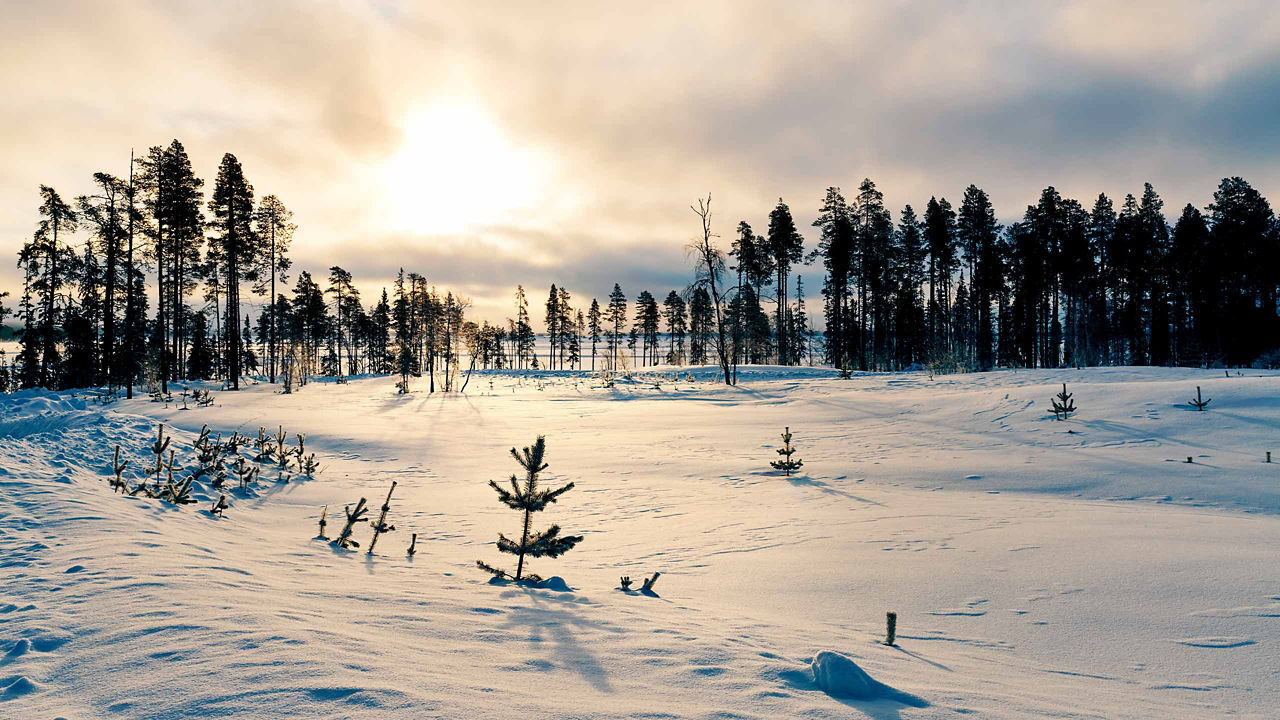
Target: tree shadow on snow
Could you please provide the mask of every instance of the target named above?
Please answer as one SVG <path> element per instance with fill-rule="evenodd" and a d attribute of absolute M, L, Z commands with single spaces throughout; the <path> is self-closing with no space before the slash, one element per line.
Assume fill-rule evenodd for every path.
<path fill-rule="evenodd" d="M 548 639 L 554 644 L 551 661 L 578 674 L 598 691 L 604 693 L 614 692 L 606 669 L 599 660 L 579 638 L 575 630 L 588 631 L 596 630 L 615 633 L 621 633 L 619 629 L 586 619 L 570 609 L 581 601 L 573 597 L 567 601 L 526 588 L 525 593 L 533 605 L 513 607 L 507 617 L 506 627 L 528 631 L 528 643 L 539 647 Z"/>
<path fill-rule="evenodd" d="M 781 671 L 777 676 L 791 689 L 797 691 L 822 693 L 842 704 L 855 709 L 876 720 L 901 720 L 901 708 L 905 706 L 915 708 L 929 707 L 930 703 L 921 697 L 894 688 L 878 681 L 873 681 L 876 691 L 873 697 L 861 699 L 838 697 L 825 692 L 815 681 L 811 668 Z"/>

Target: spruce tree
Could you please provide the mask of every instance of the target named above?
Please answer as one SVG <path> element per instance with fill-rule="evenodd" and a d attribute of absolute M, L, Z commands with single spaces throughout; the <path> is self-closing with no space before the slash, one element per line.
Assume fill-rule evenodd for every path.
<path fill-rule="evenodd" d="M 782 456 L 780 460 L 770 462 L 771 467 L 779 470 L 783 470 L 788 477 L 803 465 L 803 461 L 798 458 L 793 460 L 792 457 L 796 450 L 791 444 L 792 435 L 788 426 L 781 435 L 784 441 L 784 446 L 775 451 Z"/>
<path fill-rule="evenodd" d="M 545 510 L 548 505 L 557 501 L 558 497 L 574 487 L 572 482 L 553 490 L 539 488 L 539 474 L 549 466 L 544 461 L 546 446 L 544 436 L 538 436 L 535 444 L 520 451 L 513 447 L 510 452 L 525 471 L 523 483 L 513 474 L 510 479 L 510 489 L 504 488 L 491 480 L 489 484 L 498 494 L 500 502 L 523 513 L 523 526 L 519 543 L 500 533 L 497 543 L 498 551 L 518 556 L 517 568 L 514 575 L 477 559 L 477 566 L 498 578 L 535 583 L 541 582 L 542 578 L 534 574 L 525 574 L 525 557 L 557 557 L 572 549 L 583 540 L 582 536 L 560 536 L 561 528 L 556 524 L 541 532 L 531 531 L 531 514 Z"/>

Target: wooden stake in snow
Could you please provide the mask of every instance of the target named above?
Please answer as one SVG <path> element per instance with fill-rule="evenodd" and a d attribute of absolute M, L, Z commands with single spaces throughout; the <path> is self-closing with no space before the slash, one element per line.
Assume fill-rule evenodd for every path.
<path fill-rule="evenodd" d="M 365 506 L 368 499 L 361 497 L 353 513 L 349 507 L 344 507 L 344 511 L 346 515 L 346 522 L 343 529 L 338 538 L 333 541 L 335 545 L 342 548 L 359 547 L 359 543 L 351 539 L 352 532 L 356 523 L 362 520 L 368 509 Z"/>
<path fill-rule="evenodd" d="M 374 533 L 368 551 L 368 555 L 372 555 L 377 541 L 380 535 L 395 530 L 394 525 L 388 525 L 385 521 L 390 508 L 390 500 L 397 483 L 393 480 L 386 499 L 381 509 L 377 523 L 369 523 L 373 527 Z"/>
<path fill-rule="evenodd" d="M 416 542 L 417 532 L 412 534 L 411 544 L 407 551 L 408 557 L 412 558 L 416 552 Z"/>
<path fill-rule="evenodd" d="M 1201 390 L 1200 386 L 1197 386 L 1197 395 L 1195 399 L 1188 402 L 1202 412 L 1206 406 L 1210 403 L 1212 399 L 1206 400 L 1202 400 L 1201 395 Z"/>
<path fill-rule="evenodd" d="M 1266 454 L 1266 461 L 1264 461 L 1268 464 L 1272 462 L 1271 457 L 1271 451 L 1267 451 Z M 118 451 L 118 446 L 117 448 L 117 453 Z"/>
<path fill-rule="evenodd" d="M 886 639 L 884 644 L 890 646 L 895 646 L 896 640 L 896 625 L 897 617 L 896 612 L 887 612 L 886 618 L 887 622 L 886 633 Z"/>

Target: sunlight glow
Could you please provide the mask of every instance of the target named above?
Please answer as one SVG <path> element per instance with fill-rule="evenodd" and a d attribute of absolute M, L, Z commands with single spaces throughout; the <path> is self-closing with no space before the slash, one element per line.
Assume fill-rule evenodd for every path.
<path fill-rule="evenodd" d="M 488 113 L 474 107 L 441 105 L 424 108 L 409 115 L 405 123 L 402 144 L 384 168 L 385 196 L 389 203 L 385 217 L 392 230 L 421 234 L 451 234 L 504 222 L 520 211 L 533 208 L 538 198 L 539 181 L 546 164 L 535 150 L 516 147 Z"/>

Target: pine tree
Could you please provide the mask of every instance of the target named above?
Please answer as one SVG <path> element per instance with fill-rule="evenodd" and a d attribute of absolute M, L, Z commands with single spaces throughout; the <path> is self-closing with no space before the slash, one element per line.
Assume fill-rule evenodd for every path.
<path fill-rule="evenodd" d="M 669 339 L 669 350 L 667 356 L 667 363 L 674 365 L 682 365 L 685 361 L 685 337 L 687 329 L 687 318 L 686 303 L 673 289 L 665 299 L 663 305 L 664 313 Z"/>
<path fill-rule="evenodd" d="M 254 288 L 260 294 L 267 291 L 269 298 L 277 298 L 276 284 L 278 279 L 281 283 L 287 282 L 287 271 L 292 266 L 287 254 L 292 237 L 298 226 L 291 222 L 292 213 L 276 195 L 267 195 L 260 201 L 254 216 L 256 231 L 263 244 L 261 259 L 265 267 L 260 273 L 260 284 Z M 267 344 L 267 371 L 270 383 L 276 381 L 280 326 L 276 313 L 272 313 L 268 329 Z"/>
<path fill-rule="evenodd" d="M 622 330 L 627 318 L 627 300 L 619 285 L 615 283 L 614 289 L 610 294 L 608 306 L 603 318 L 608 324 L 609 329 L 607 333 L 610 356 L 610 370 L 616 370 L 618 366 L 618 355 L 621 347 L 622 337 Z"/>
<path fill-rule="evenodd" d="M 588 325 L 588 332 L 591 338 L 592 364 L 591 371 L 595 372 L 595 363 L 597 352 L 597 346 L 601 339 L 602 335 L 602 313 L 597 299 L 593 298 L 587 317 Z"/>
<path fill-rule="evenodd" d="M 477 566 L 498 578 L 504 578 L 519 582 L 539 583 L 543 579 L 533 574 L 525 574 L 525 557 L 557 557 L 572 549 L 583 540 L 582 536 L 561 536 L 558 523 L 541 532 L 533 532 L 530 525 L 532 513 L 545 510 L 548 505 L 557 501 L 558 497 L 574 487 L 572 482 L 557 489 L 549 490 L 539 488 L 539 474 L 549 466 L 544 461 L 546 447 L 544 436 L 538 436 L 535 444 L 520 451 L 513 448 L 509 451 L 525 472 L 523 483 L 513 474 L 510 479 L 510 489 L 505 489 L 492 480 L 489 484 L 498 494 L 500 502 L 523 513 L 523 526 L 521 538 L 518 543 L 500 533 L 497 543 L 498 551 L 519 556 L 515 575 L 478 560 Z"/>
<path fill-rule="evenodd" d="M 1064 382 L 1062 391 L 1055 396 L 1055 399 L 1051 399 L 1052 408 L 1055 415 L 1059 420 L 1066 420 L 1076 409 L 1072 398 L 1073 394 L 1067 392 L 1067 387 Z"/>
<path fill-rule="evenodd" d="M 797 228 L 788 206 L 779 198 L 778 204 L 771 213 L 768 234 L 768 247 L 776 271 L 777 307 L 775 325 L 777 337 L 777 356 L 779 364 L 787 365 L 792 364 L 785 311 L 787 307 L 787 280 L 792 265 L 803 261 L 803 238 Z"/>
<path fill-rule="evenodd" d="M 218 233 L 210 241 L 209 252 L 224 278 L 226 298 L 227 338 L 226 354 L 230 388 L 237 391 L 242 372 L 243 342 L 237 326 L 240 315 L 240 284 L 242 280 L 256 280 L 261 263 L 261 245 L 252 225 L 254 207 L 252 186 L 245 179 L 241 165 L 234 155 L 227 153 L 223 157 L 209 205 L 213 218 L 211 225 Z"/>
<path fill-rule="evenodd" d="M 792 434 L 787 426 L 781 436 L 784 441 L 784 446 L 775 451 L 782 456 L 780 460 L 770 462 L 771 467 L 779 470 L 783 470 L 788 477 L 803 465 L 803 461 L 798 458 L 793 460 L 792 457 L 796 450 L 791 444 Z"/>

